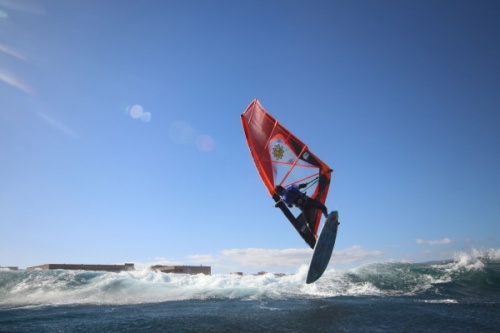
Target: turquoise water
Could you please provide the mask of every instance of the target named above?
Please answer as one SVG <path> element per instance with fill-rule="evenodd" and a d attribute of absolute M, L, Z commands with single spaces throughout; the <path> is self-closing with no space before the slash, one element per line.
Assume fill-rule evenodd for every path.
<path fill-rule="evenodd" d="M 317 283 L 309 285 L 305 284 L 306 269 L 302 269 L 296 274 L 280 277 L 269 274 L 261 276 L 241 276 L 229 275 L 198 276 L 167 274 L 147 271 L 114 273 L 75 271 L 0 271 L 0 332 L 242 332 L 379 332 L 433 332 L 497 332 L 500 325 L 500 260 L 491 256 L 463 256 L 452 261 L 422 264 L 396 263 L 376 263 L 341 272 L 329 269 Z"/>

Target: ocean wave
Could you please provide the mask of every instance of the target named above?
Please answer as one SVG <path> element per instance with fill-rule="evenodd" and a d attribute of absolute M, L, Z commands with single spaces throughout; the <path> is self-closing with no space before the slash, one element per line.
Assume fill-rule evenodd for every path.
<path fill-rule="evenodd" d="M 328 270 L 317 283 L 306 285 L 307 266 L 303 266 L 294 274 L 278 277 L 273 274 L 253 275 L 186 275 L 155 272 L 146 269 L 119 273 L 63 270 L 7 271 L 0 272 L 0 307 L 43 305 L 79 304 L 134 304 L 184 300 L 229 299 L 249 300 L 330 297 L 343 296 L 416 296 L 442 302 L 454 302 L 458 299 L 480 297 L 500 298 L 500 250 L 487 250 L 468 253 L 458 253 L 453 259 L 445 261 L 422 263 L 386 262 L 369 264 L 347 271 Z"/>
<path fill-rule="evenodd" d="M 500 250 L 493 249 L 481 251 L 474 250 L 469 253 L 457 253 L 453 259 L 449 260 L 420 263 L 388 262 L 368 264 L 343 273 L 331 274 L 326 276 L 330 281 L 330 285 L 325 281 L 318 285 L 322 289 L 330 289 L 336 285 L 340 295 L 353 296 L 416 296 L 467 297 L 498 297 L 500 293 Z"/>

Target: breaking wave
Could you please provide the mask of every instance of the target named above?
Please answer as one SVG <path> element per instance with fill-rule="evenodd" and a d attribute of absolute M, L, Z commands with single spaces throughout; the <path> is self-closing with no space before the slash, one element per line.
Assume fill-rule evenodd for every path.
<path fill-rule="evenodd" d="M 329 269 L 317 283 L 309 285 L 304 283 L 308 267 L 301 267 L 297 273 L 277 278 L 274 274 L 240 276 L 236 275 L 191 275 L 169 274 L 144 270 L 117 273 L 61 270 L 45 271 L 0 271 L 0 307 L 75 304 L 135 304 L 185 300 L 226 299 L 256 300 L 267 299 L 311 298 L 345 296 L 375 296 L 388 297 L 413 296 L 421 298 L 427 302 L 459 302 L 465 299 L 469 301 L 475 298 L 498 300 L 500 296 L 500 250 L 493 249 L 470 254 L 460 253 L 454 259 L 446 261 L 423 263 L 386 262 L 369 264 L 343 272 Z"/>

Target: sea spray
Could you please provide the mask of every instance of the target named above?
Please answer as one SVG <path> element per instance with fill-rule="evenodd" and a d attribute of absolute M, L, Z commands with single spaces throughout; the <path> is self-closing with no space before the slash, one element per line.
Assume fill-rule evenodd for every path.
<path fill-rule="evenodd" d="M 371 263 L 347 271 L 327 270 L 321 279 L 310 285 L 305 284 L 306 267 L 300 267 L 296 273 L 279 277 L 270 273 L 259 275 L 248 275 L 216 274 L 211 276 L 201 275 L 190 275 L 154 272 L 146 269 L 119 273 L 63 270 L 7 271 L 0 271 L 0 307 L 36 305 L 105 304 L 112 305 L 141 304 L 188 300 L 264 300 L 309 299 L 344 296 L 365 297 L 389 297 L 410 296 L 440 300 L 458 300 L 482 297 L 500 297 L 500 262 L 497 250 L 466 253 L 458 253 L 453 260 L 438 262 L 416 264 L 397 262 Z"/>

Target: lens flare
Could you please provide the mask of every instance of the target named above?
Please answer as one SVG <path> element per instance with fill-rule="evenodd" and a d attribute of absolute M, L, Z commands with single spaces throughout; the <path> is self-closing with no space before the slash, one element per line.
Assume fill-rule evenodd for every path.
<path fill-rule="evenodd" d="M 200 151 L 205 152 L 209 152 L 213 150 L 215 146 L 215 142 L 213 138 L 211 136 L 207 135 L 201 135 L 197 138 L 196 143 L 197 147 Z"/>
<path fill-rule="evenodd" d="M 151 119 L 151 114 L 148 112 L 143 112 L 140 117 L 141 121 L 145 122 L 149 122 Z"/>
<path fill-rule="evenodd" d="M 137 104 L 136 104 L 132 106 L 129 111 L 130 115 L 132 118 L 137 119 L 141 118 L 144 112 L 142 106 Z"/>
<path fill-rule="evenodd" d="M 196 132 L 191 126 L 191 125 L 185 122 L 181 121 L 176 121 L 170 125 L 169 130 L 169 136 L 171 140 L 175 143 L 180 144 L 184 144 L 193 143 Z"/>
<path fill-rule="evenodd" d="M 21 91 L 30 95 L 35 95 L 36 93 L 34 89 L 29 85 L 25 83 L 11 74 L 0 71 L 0 81 L 2 81 L 7 84 L 20 90 Z"/>

